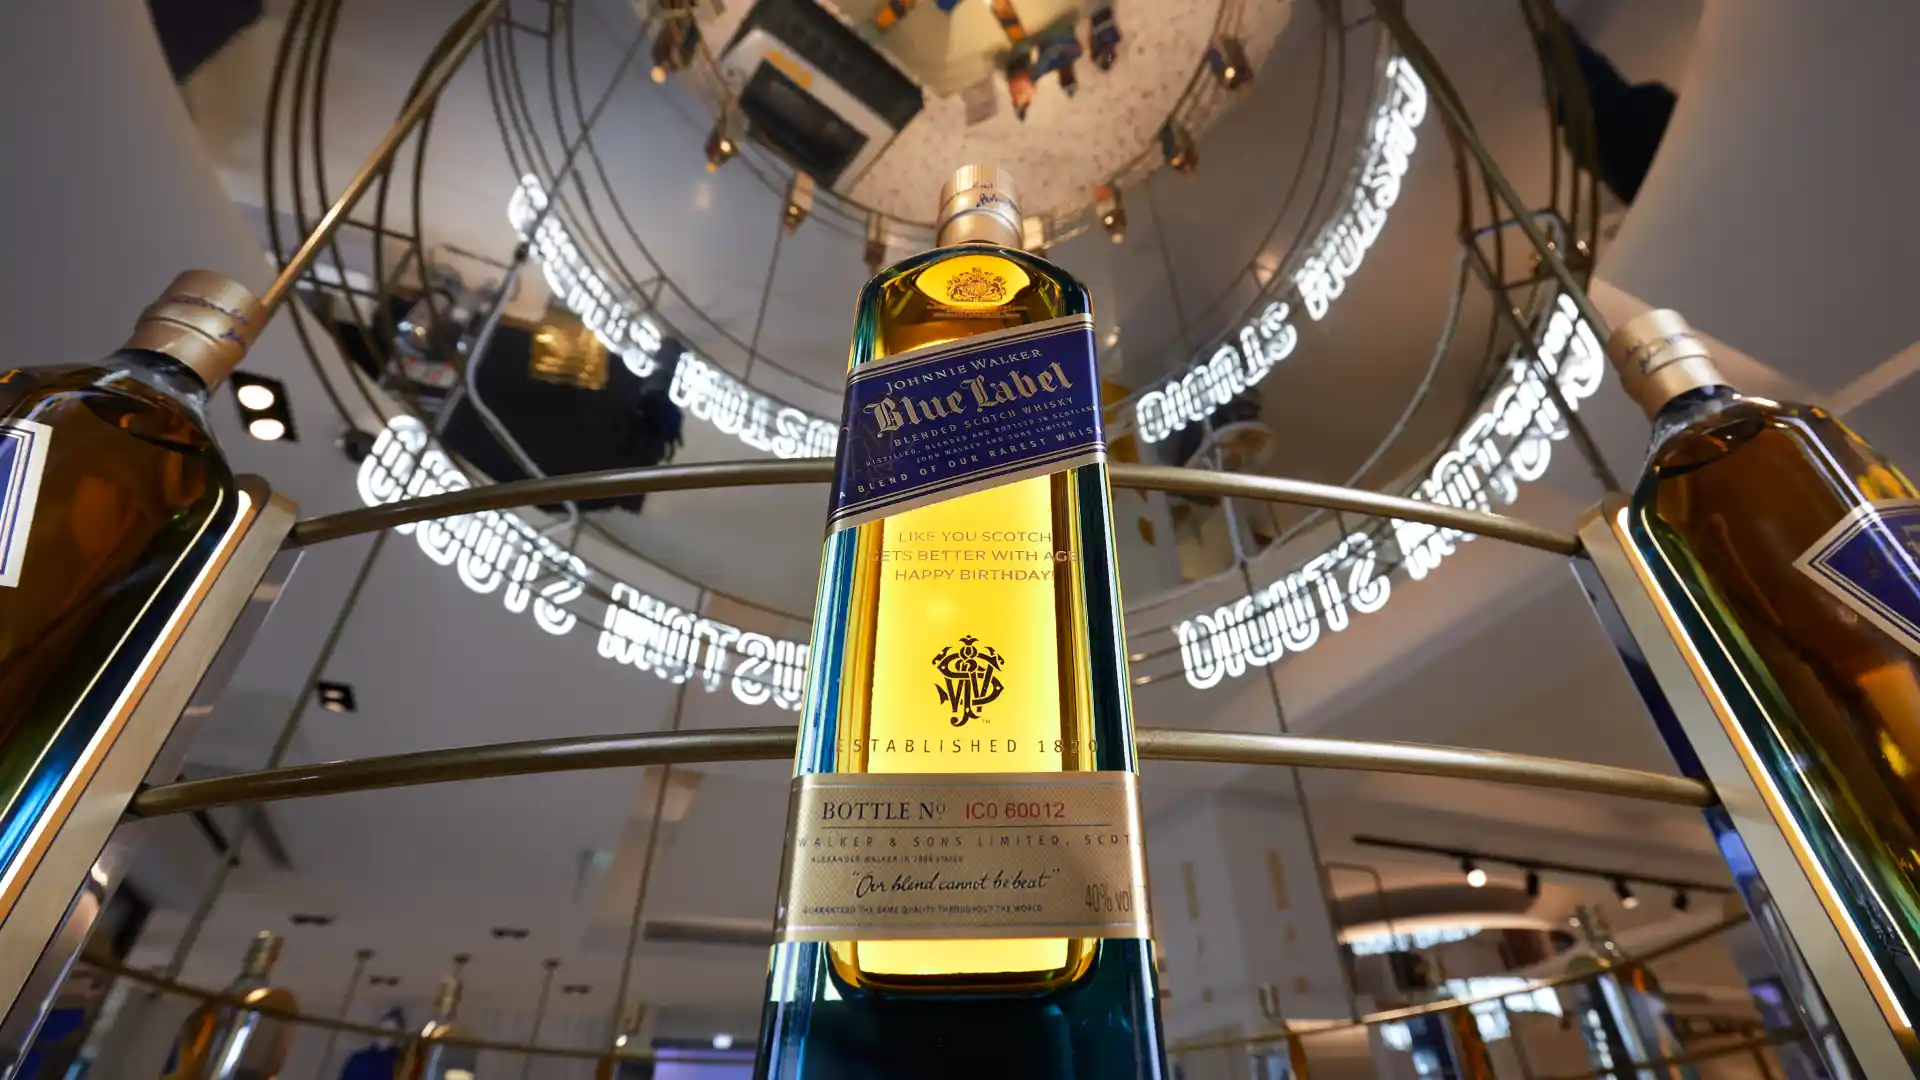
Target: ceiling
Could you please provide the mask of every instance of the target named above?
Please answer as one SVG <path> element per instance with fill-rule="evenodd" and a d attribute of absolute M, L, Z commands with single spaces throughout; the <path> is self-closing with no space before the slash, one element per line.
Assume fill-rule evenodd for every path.
<path fill-rule="evenodd" d="M 359 794 L 276 805 L 271 816 L 293 865 L 279 870 L 250 859 L 231 883 L 186 971 L 198 983 L 227 979 L 250 933 L 306 911 L 336 916 L 330 927 L 292 929 L 283 975 L 306 1001 L 335 1001 L 357 948 L 377 949 L 374 969 L 404 976 L 392 999 L 417 1003 L 453 952 L 472 952 L 470 1019 L 508 1038 L 523 1034 L 543 957 L 563 957 L 562 979 L 592 985 L 592 993 L 563 1001 L 555 1039 L 588 1042 L 609 1008 L 652 803 L 641 771 L 617 770 Z M 1422 582 L 1395 578 L 1393 604 L 1287 662 L 1201 691 L 1174 677 L 1138 689 L 1142 725 L 1273 732 L 1276 690 L 1294 732 L 1462 744 L 1666 771 L 1671 766 L 1559 559 L 1475 542 Z M 1322 34 L 1318 14 L 1297 3 L 1275 29 L 1253 90 L 1204 133 L 1196 177 L 1159 173 L 1128 201 L 1132 223 L 1124 245 L 1093 234 L 1052 252 L 1094 289 L 1108 378 L 1136 390 L 1178 368 L 1240 318 L 1259 284 L 1249 265 L 1281 265 L 1300 226 L 1323 220 L 1357 151 L 1373 81 L 1377 29 L 1351 4 L 1342 32 L 1349 46 L 1345 111 L 1312 122 Z M 609 662 L 586 624 L 553 636 L 429 562 L 409 536 L 387 542 L 325 676 L 355 686 L 357 713 L 306 712 L 289 760 L 312 761 L 549 736 L 792 723 L 793 714 Z M 781 198 L 744 167 L 705 172 L 700 145 L 712 118 L 677 88 L 640 81 L 602 121 L 602 157 L 639 234 L 682 291 L 662 311 L 708 357 L 739 374 L 750 359 L 717 331 L 750 340 L 770 281 L 754 386 L 831 416 L 852 296 L 865 276 L 858 233 L 813 220 L 773 250 Z M 1428 365 L 1454 274 L 1452 165 L 1436 121 L 1428 119 L 1394 215 L 1345 295 L 1262 387 L 1276 473 L 1342 482 L 1393 426 Z M 1449 880 L 1448 864 L 1354 849 L 1345 838 L 1365 831 L 1442 844 L 1502 839 L 1499 847 L 1693 877 L 1722 873 L 1697 814 L 1584 796 L 1406 777 L 1316 773 L 1305 780 L 1327 856 L 1376 864 L 1394 888 Z M 609 545 L 594 549 L 595 564 L 681 607 L 699 603 L 698 581 L 793 613 L 809 607 L 817 558 L 821 492 L 795 488 L 663 495 L 606 527 L 644 559 Z M 778 762 L 703 766 L 682 811 L 664 823 L 647 914 L 764 919 L 771 906 L 789 768 Z M 370 543 L 361 538 L 310 551 L 191 754 L 201 770 L 258 768 Z M 1537 194 L 1545 158 L 1536 72 L 1518 18 L 1506 5 L 1409 4 L 1517 185 Z M 344 176 L 379 134 L 424 51 L 459 6 L 446 0 L 387 6 L 348 0 L 326 141 L 330 175 Z M 432 242 L 503 257 L 514 242 L 503 213 L 513 182 L 479 72 L 460 74 L 439 112 L 425 178 Z M 645 943 L 634 983 L 675 1035 L 750 1028 L 766 960 L 758 948 Z M 352 467 L 328 440 L 342 426 L 291 351 L 283 354 L 303 442 L 268 446 L 245 439 L 224 407 L 215 417 L 239 467 L 265 474 L 313 514 L 358 504 Z M 261 205 L 258 135 L 272 17 L 188 87 L 188 101 L 229 192 L 242 207 Z M 1364 480 L 1377 487 L 1404 482 L 1473 403 L 1488 306 L 1470 291 L 1460 341 L 1396 447 Z M 211 857 L 188 823 L 172 821 L 135 878 L 163 907 L 136 960 L 162 958 L 175 941 Z M 1620 22 L 1619 1 L 1568 5 L 1630 71 L 1679 81 L 1692 16 Z M 1144 783 L 1149 819 L 1209 790 L 1291 798 L 1287 777 L 1271 770 L 1149 762 Z M 1233 600 L 1242 581 L 1128 578 L 1136 634 Z M 1567 443 L 1508 512 L 1564 526 L 1598 493 Z M 624 5 L 579 0 L 583 82 L 600 86 L 634 28 Z M 1618 400 L 1596 398 L 1587 414 L 1628 475 L 1645 428 Z M 735 441 L 693 425 L 683 461 L 748 457 Z M 1264 583 L 1313 552 L 1311 536 L 1249 568 Z M 1551 917 L 1604 892 L 1556 882 L 1541 907 Z M 739 624 L 803 638 L 800 622 L 728 608 Z M 1283 207 L 1286 182 L 1304 157 L 1308 183 Z M 494 926 L 527 928 L 526 940 L 494 940 Z M 1322 165 L 1332 178 L 1318 202 L 1310 198 Z M 1372 887 L 1339 877 L 1342 896 Z"/>

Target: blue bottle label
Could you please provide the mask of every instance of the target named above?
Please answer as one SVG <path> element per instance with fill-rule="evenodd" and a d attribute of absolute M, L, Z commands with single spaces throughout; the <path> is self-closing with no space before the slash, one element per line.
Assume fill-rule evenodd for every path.
<path fill-rule="evenodd" d="M 914 350 L 865 365 L 850 374 L 843 412 L 828 530 L 836 531 L 959 495 L 1104 460 L 1104 445 L 1091 316 L 1073 315 Z"/>
<path fill-rule="evenodd" d="M 1920 653 L 1920 498 L 1876 502 L 1858 507 L 1797 559 L 1794 565 L 1846 605 L 1916 653 Z"/>
<path fill-rule="evenodd" d="M 15 419 L 0 424 L 0 587 L 18 587 L 52 432 L 48 425 L 34 421 Z"/>

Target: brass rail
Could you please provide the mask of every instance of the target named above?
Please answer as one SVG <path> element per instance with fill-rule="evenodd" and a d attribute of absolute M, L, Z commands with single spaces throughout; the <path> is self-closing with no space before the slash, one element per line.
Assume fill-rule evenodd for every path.
<path fill-rule="evenodd" d="M 1188 1040 L 1168 1046 L 1169 1052 L 1174 1054 L 1203 1050 L 1269 1044 L 1397 1021 L 1494 1002 L 1510 997 L 1584 981 L 1603 974 L 1632 970 L 1710 939 L 1751 918 L 1741 910 L 1707 926 L 1669 941 L 1642 955 L 1592 970 L 1566 973 L 1552 978 L 1537 980 L 1521 988 L 1465 999 L 1451 999 L 1372 1012 L 1354 1020 L 1335 1022 L 1298 1031 L 1276 1028 L 1245 1035 Z"/>
<path fill-rule="evenodd" d="M 267 1003 L 245 1001 L 238 995 L 199 987 L 118 963 L 82 954 L 77 960 L 80 964 L 117 978 L 122 978 L 160 992 L 175 993 L 204 1002 L 225 1004 L 265 1016 L 334 1031 L 377 1038 L 439 1043 L 502 1052 L 586 1060 L 651 1060 L 655 1055 L 643 1050 L 573 1048 L 489 1040 L 453 1033 L 425 1040 L 414 1034 L 396 1033 L 392 1029 L 279 1008 Z M 735 1058 L 719 1055 L 703 1056 L 694 1050 L 676 1059 L 684 1061 L 734 1062 Z"/>
<path fill-rule="evenodd" d="M 831 482 L 834 463 L 828 458 L 779 461 L 740 461 L 624 468 L 493 484 L 311 518 L 296 524 L 288 541 L 289 547 L 300 547 L 439 518 L 543 504 L 668 491 Z M 1186 493 L 1317 507 L 1421 522 L 1564 555 L 1576 555 L 1582 550 L 1575 535 L 1499 515 L 1362 490 L 1291 479 L 1182 468 L 1114 463 L 1109 468 L 1113 487 Z"/>
<path fill-rule="evenodd" d="M 1470 1007 L 1525 992 L 1556 987 L 1593 978 L 1599 974 L 1630 970 L 1693 946 L 1749 919 L 1743 911 L 1667 943 L 1639 957 L 1596 971 L 1584 971 L 1536 981 L 1523 990 L 1468 999 L 1440 1001 L 1413 1007 L 1378 1011 L 1352 1021 L 1337 1022 L 1300 1031 L 1277 1029 L 1243 1036 L 1185 1041 L 1168 1047 L 1173 1054 L 1212 1049 L 1275 1043 Z M 88 967 L 162 992 L 175 993 L 204 1002 L 217 1002 L 240 1006 L 267 1016 L 341 1032 L 388 1039 L 395 1034 L 387 1028 L 245 1002 L 225 992 L 198 987 L 112 961 L 83 956 L 78 961 Z M 650 1056 L 602 1049 L 569 1048 L 487 1040 L 453 1034 L 434 1041 L 495 1051 L 588 1060 Z"/>
<path fill-rule="evenodd" d="M 796 729 L 791 727 L 754 728 L 563 738 L 453 748 L 288 767 L 152 786 L 135 796 L 128 811 L 135 816 L 154 817 L 240 803 L 257 803 L 433 783 L 599 769 L 727 761 L 791 759 L 795 752 Z M 1326 768 L 1473 779 L 1608 795 L 1693 807 L 1713 805 L 1712 788 L 1696 780 L 1635 770 L 1515 754 L 1441 746 L 1225 732 L 1143 729 L 1136 734 L 1139 754 L 1148 759 Z"/>

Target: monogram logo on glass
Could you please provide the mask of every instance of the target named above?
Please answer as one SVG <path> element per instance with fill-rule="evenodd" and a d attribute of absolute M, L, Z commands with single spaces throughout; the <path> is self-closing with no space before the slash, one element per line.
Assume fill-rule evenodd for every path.
<path fill-rule="evenodd" d="M 957 646 L 944 646 L 931 661 L 942 678 L 934 684 L 940 701 L 951 709 L 950 722 L 956 728 L 980 717 L 984 707 L 998 698 L 1005 688 L 1000 672 L 1006 661 L 992 647 L 979 645 L 976 637 L 969 635 L 961 638 Z"/>

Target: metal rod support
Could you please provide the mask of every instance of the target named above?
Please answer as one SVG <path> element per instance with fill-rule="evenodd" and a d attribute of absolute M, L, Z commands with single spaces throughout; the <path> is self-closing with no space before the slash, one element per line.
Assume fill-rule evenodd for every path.
<path fill-rule="evenodd" d="M 1578 416 L 1559 383 L 1558 371 L 1550 370 L 1546 364 L 1538 343 L 1513 303 L 1512 294 L 1496 279 L 1494 271 L 1476 242 L 1465 242 L 1470 264 L 1490 294 L 1498 314 L 1515 336 L 1517 347 L 1522 350 L 1574 439 L 1594 476 L 1606 492 L 1621 492 L 1621 486 L 1583 420 Z"/>
<path fill-rule="evenodd" d="M 300 547 L 439 518 L 572 500 L 610 498 L 642 493 L 734 487 L 826 483 L 832 480 L 833 462 L 823 457 L 782 461 L 744 461 L 624 468 L 488 485 L 307 519 L 295 525 L 287 546 Z M 1117 488 L 1179 492 L 1317 507 L 1420 522 L 1563 555 L 1578 555 L 1582 546 L 1574 535 L 1504 516 L 1362 490 L 1279 477 L 1255 476 L 1176 467 L 1114 463 L 1108 466 L 1112 485 Z"/>
<path fill-rule="evenodd" d="M 1425 83 L 1458 136 L 1458 143 L 1468 149 L 1486 180 L 1514 216 L 1514 220 L 1597 335 L 1604 342 L 1611 330 L 1556 248 L 1541 229 L 1476 132 L 1456 90 L 1429 49 L 1407 21 L 1403 0 L 1373 0 L 1375 10 L 1409 63 Z"/>
<path fill-rule="evenodd" d="M 279 308 L 340 225 L 346 222 L 353 207 L 386 169 L 416 126 L 437 107 L 439 96 L 472 50 L 481 42 L 496 17 L 507 7 L 507 0 L 479 0 L 465 17 L 470 22 L 421 86 L 372 153 L 287 263 L 260 300 L 268 318 Z"/>
<path fill-rule="evenodd" d="M 138 817 L 162 816 L 242 802 L 257 803 L 453 781 L 640 766 L 791 758 L 795 751 L 796 727 L 768 727 L 564 738 L 474 746 L 297 766 L 152 786 L 134 797 L 129 812 Z M 1711 787 L 1688 778 L 1564 760 L 1455 747 L 1293 736 L 1148 728 L 1137 731 L 1139 756 L 1149 759 L 1338 769 L 1483 780 L 1615 796 L 1692 807 L 1714 805 Z"/>

